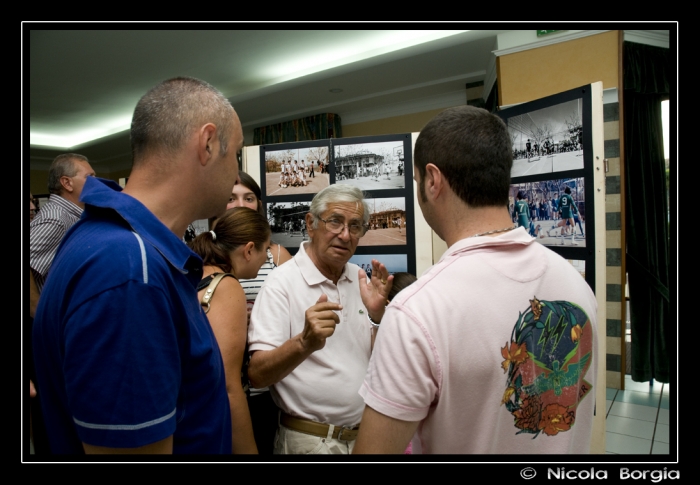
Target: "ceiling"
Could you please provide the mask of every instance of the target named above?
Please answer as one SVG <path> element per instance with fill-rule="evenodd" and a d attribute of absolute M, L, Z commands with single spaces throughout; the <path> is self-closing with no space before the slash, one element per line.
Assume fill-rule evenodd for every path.
<path fill-rule="evenodd" d="M 330 30 L 49 30 L 43 24 L 28 26 L 23 51 L 29 97 L 25 96 L 23 128 L 30 141 L 29 155 L 31 166 L 48 164 L 58 151 L 79 151 L 87 156 L 99 174 L 101 166 L 107 169 L 113 161 L 129 157 L 128 129 L 135 104 L 144 93 L 160 81 L 176 76 L 193 76 L 207 81 L 219 89 L 230 99 L 242 122 L 247 144 L 252 144 L 252 129 L 273 123 L 325 112 L 339 114 L 344 125 L 380 118 L 453 105 L 455 96 L 466 102 L 465 83 L 483 81 L 495 66 L 496 36 L 503 30 L 439 31 Z"/>

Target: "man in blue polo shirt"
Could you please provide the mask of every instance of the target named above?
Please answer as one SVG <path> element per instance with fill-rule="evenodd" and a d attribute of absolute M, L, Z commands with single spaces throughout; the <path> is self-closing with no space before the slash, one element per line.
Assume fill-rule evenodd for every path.
<path fill-rule="evenodd" d="M 152 88 L 136 105 L 131 128 L 133 167 L 125 189 L 110 181 L 88 178 L 80 200 L 86 205 L 82 219 L 71 228 L 59 247 L 38 306 L 33 335 L 39 390 L 45 401 L 44 414 L 53 453 L 65 454 L 88 453 L 231 453 L 231 425 L 223 365 L 218 345 L 195 294 L 202 272 L 202 260 L 180 241 L 189 223 L 222 213 L 238 176 L 237 156 L 243 141 L 240 121 L 228 100 L 208 83 L 191 78 L 174 78 Z"/>

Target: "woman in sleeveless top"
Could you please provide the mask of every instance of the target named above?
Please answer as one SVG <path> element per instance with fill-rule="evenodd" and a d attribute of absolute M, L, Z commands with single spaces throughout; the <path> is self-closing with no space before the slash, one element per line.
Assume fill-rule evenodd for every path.
<path fill-rule="evenodd" d="M 251 388 L 248 400 L 256 443 L 260 454 L 271 455 L 273 450 L 273 442 L 277 427 L 277 408 L 273 401 L 268 388 L 260 389 Z M 256 276 L 250 279 L 239 279 L 246 295 L 248 312 L 249 316 L 258 293 L 270 273 L 278 266 L 288 261 L 292 258 L 289 252 L 281 245 L 271 242 L 268 257 Z M 261 196 L 261 190 L 258 184 L 250 175 L 241 171 L 239 175 L 240 183 L 233 187 L 228 209 L 243 206 L 258 211 L 261 215 L 266 216 Z"/>
<path fill-rule="evenodd" d="M 212 230 L 201 234 L 189 243 L 190 248 L 203 259 L 203 277 L 198 296 L 204 307 L 218 343 L 224 364 L 227 391 L 229 399 L 232 424 L 233 453 L 257 453 L 246 395 L 241 380 L 247 338 L 247 323 L 246 296 L 237 278 L 253 278 L 267 259 L 271 231 L 266 219 L 254 210 L 242 207 L 229 210 L 216 220 Z M 210 285 L 215 276 L 223 273 L 234 277 L 223 277 L 215 287 Z"/>

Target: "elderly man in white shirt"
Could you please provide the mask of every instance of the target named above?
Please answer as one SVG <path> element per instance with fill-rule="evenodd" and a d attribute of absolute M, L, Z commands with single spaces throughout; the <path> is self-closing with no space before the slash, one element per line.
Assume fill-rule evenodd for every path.
<path fill-rule="evenodd" d="M 304 242 L 291 262 L 279 267 L 271 274 L 259 294 L 251 316 L 249 332 L 249 348 L 252 354 L 249 366 L 249 379 L 255 388 L 270 386 L 274 401 L 281 410 L 280 425 L 275 441 L 275 454 L 303 453 L 348 454 L 352 451 L 364 408 L 364 402 L 358 393 L 367 369 L 376 330 L 371 317 L 381 318 L 393 277 L 382 264 L 373 259 L 373 276 L 369 280 L 361 268 L 348 262 L 368 227 L 369 211 L 360 189 L 346 185 L 331 185 L 314 196 L 305 220 L 311 241 Z"/>

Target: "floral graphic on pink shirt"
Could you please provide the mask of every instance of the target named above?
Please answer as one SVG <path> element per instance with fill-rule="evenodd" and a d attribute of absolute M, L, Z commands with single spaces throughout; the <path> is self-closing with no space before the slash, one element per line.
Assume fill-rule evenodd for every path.
<path fill-rule="evenodd" d="M 575 423 L 577 406 L 588 394 L 593 386 L 584 378 L 592 361 L 592 328 L 588 317 L 582 308 L 570 302 L 540 300 L 535 295 L 520 315 L 506 344 L 500 349 L 503 360 L 501 366 L 507 376 L 505 388 L 501 404 L 512 414 L 518 434 L 525 433 L 534 434 L 533 439 L 543 433 L 549 437 L 568 431 Z"/>
<path fill-rule="evenodd" d="M 502 365 L 504 372 L 507 372 L 511 364 L 518 365 L 528 358 L 526 344 L 519 345 L 512 341 L 509 349 L 507 342 L 506 346 L 501 349 L 501 353 L 505 360 L 502 363 Z"/>

